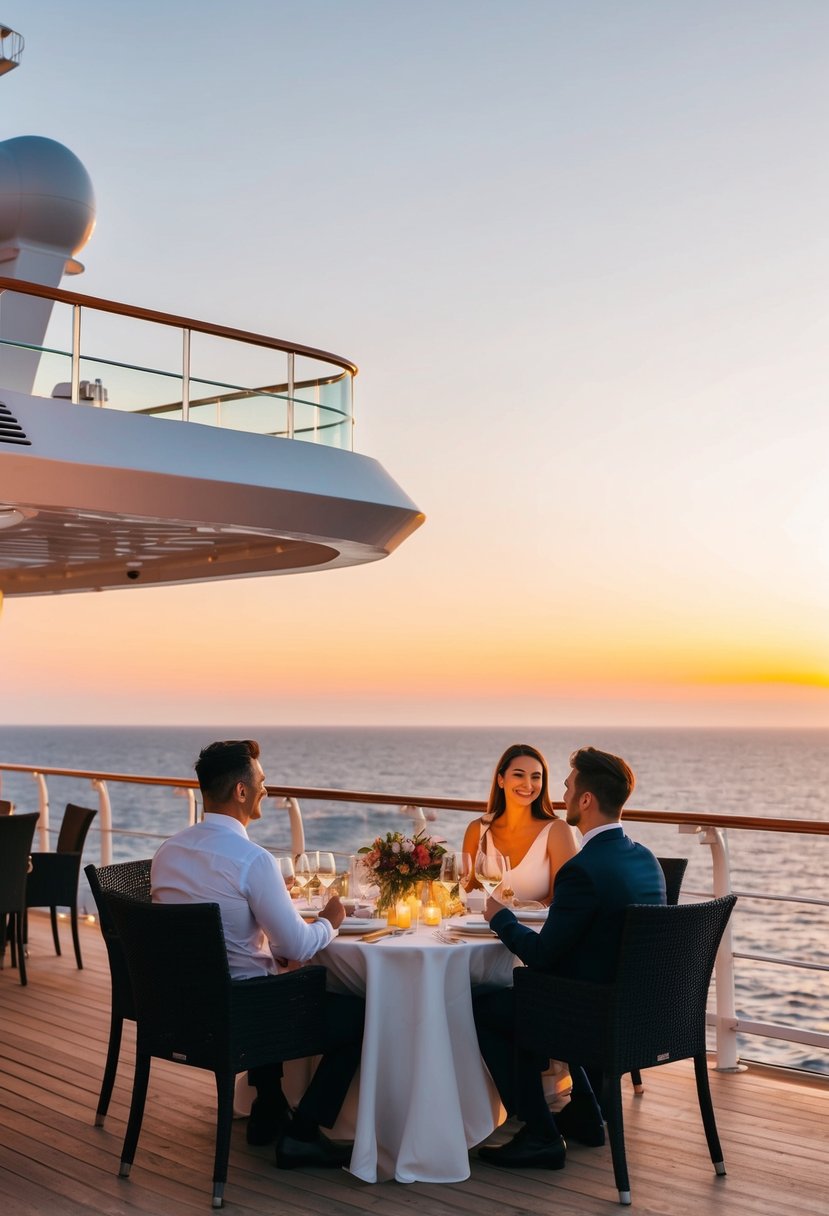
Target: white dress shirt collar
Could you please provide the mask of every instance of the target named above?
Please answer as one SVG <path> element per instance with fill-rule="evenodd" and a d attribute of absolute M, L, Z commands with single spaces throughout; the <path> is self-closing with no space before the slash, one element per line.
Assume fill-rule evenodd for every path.
<path fill-rule="evenodd" d="M 581 849 L 592 839 L 600 834 L 611 830 L 622 829 L 622 825 L 620 821 L 614 821 L 614 822 L 598 826 L 585 833 L 582 839 Z"/>

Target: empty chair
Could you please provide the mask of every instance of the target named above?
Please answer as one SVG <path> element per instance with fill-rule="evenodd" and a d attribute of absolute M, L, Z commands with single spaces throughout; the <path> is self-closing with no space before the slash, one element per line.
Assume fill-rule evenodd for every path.
<path fill-rule="evenodd" d="M 0 816 L 8 816 L 12 814 L 14 809 L 14 805 L 11 801 L 4 799 L 0 799 Z"/>
<path fill-rule="evenodd" d="M 577 1062 L 603 1074 L 602 1105 L 606 1115 L 619 1203 L 631 1203 L 625 1147 L 620 1078 L 625 1072 L 693 1057 L 698 1098 L 710 1155 L 717 1174 L 725 1174 L 708 1081 L 705 1024 L 706 1000 L 716 953 L 737 897 L 732 895 L 707 902 L 675 906 L 633 905 L 627 909 L 615 983 L 599 985 L 521 968 L 514 971 L 517 1039 L 519 1046 L 542 1056 Z"/>
<path fill-rule="evenodd" d="M 66 907 L 70 909 L 71 929 L 77 968 L 83 968 L 78 931 L 77 896 L 80 867 L 85 840 L 96 811 L 69 803 L 66 807 L 59 834 L 55 852 L 35 853 L 32 857 L 32 870 L 27 881 L 26 907 L 49 907 L 56 955 L 61 954 L 58 930 L 57 907 Z"/>
<path fill-rule="evenodd" d="M 23 932 L 26 904 L 27 871 L 34 832 L 39 816 L 37 812 L 23 815 L 11 815 L 0 817 L 0 966 L 4 961 L 7 925 L 11 939 L 11 965 L 18 965 L 21 985 L 25 986 L 27 982 Z"/>
<path fill-rule="evenodd" d="M 657 859 L 664 874 L 666 886 L 666 902 L 670 905 L 678 904 L 682 883 L 688 864 L 688 858 L 682 857 L 677 858 L 659 857 Z"/>
<path fill-rule="evenodd" d="M 325 968 L 307 967 L 281 975 L 233 981 L 230 976 L 219 908 L 216 904 L 150 904 L 115 895 L 105 895 L 124 951 L 132 985 L 137 1017 L 136 1064 L 130 1114 L 122 1152 L 120 1176 L 129 1176 L 141 1130 L 152 1057 L 213 1071 L 217 1093 L 216 1141 L 213 1178 L 213 1207 L 222 1207 L 229 1152 L 235 1074 L 254 1067 L 321 1053 L 325 1042 Z"/>
<path fill-rule="evenodd" d="M 657 859 L 663 871 L 666 885 L 666 904 L 673 905 L 678 903 L 682 883 L 688 864 L 688 859 L 683 857 L 677 858 L 658 857 Z M 632 1070 L 631 1079 L 634 1090 L 637 1094 L 644 1093 L 644 1088 L 640 1069 Z"/>
<path fill-rule="evenodd" d="M 118 1065 L 124 1019 L 135 1021 L 135 1007 L 126 961 L 113 919 L 104 896 L 113 893 L 151 902 L 151 858 L 95 868 L 92 864 L 86 866 L 84 871 L 99 913 L 99 923 L 108 954 L 111 982 L 111 1014 L 109 1038 L 105 1068 L 95 1119 L 95 1126 L 103 1126 L 110 1102 Z"/>

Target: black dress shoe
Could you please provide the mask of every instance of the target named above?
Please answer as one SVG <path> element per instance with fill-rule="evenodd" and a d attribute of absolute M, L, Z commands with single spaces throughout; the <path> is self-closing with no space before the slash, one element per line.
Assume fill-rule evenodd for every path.
<path fill-rule="evenodd" d="M 263 1107 L 259 1099 L 255 1099 L 252 1106 L 246 1129 L 246 1140 L 249 1145 L 256 1146 L 265 1146 L 273 1143 L 279 1138 L 286 1127 L 290 1116 L 290 1110 L 286 1103 L 284 1107 L 269 1110 Z"/>
<path fill-rule="evenodd" d="M 592 1147 L 602 1147 L 605 1142 L 605 1134 L 604 1125 L 597 1105 L 589 1096 L 577 1095 L 560 1111 L 553 1115 L 558 1130 L 568 1139 Z"/>
<path fill-rule="evenodd" d="M 562 1138 L 543 1137 L 534 1134 L 525 1126 L 507 1143 L 499 1147 L 484 1144 L 478 1151 L 478 1158 L 491 1165 L 511 1168 L 562 1169 L 566 1161 L 566 1144 Z"/>
<path fill-rule="evenodd" d="M 340 1168 L 349 1165 L 353 1146 L 349 1144 L 336 1144 L 319 1132 L 314 1139 L 309 1141 L 297 1139 L 291 1136 L 290 1127 L 278 1140 L 276 1148 L 276 1166 L 281 1169 L 287 1169 L 308 1167 L 317 1168 Z"/>

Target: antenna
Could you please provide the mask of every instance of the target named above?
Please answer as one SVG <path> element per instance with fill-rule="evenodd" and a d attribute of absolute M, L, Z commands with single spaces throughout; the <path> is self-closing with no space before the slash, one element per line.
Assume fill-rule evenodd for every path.
<path fill-rule="evenodd" d="M 18 66 L 24 46 L 24 40 L 22 36 L 4 24 L 0 23 L 0 75 L 6 74 Z"/>

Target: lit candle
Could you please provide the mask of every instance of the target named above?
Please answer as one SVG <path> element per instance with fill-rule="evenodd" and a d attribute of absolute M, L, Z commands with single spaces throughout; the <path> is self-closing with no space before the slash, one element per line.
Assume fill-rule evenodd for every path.
<path fill-rule="evenodd" d="M 429 926 L 438 926 L 441 922 L 441 911 L 438 904 L 430 903 L 424 906 L 423 917 L 423 924 Z"/>
<path fill-rule="evenodd" d="M 400 902 L 397 904 L 396 909 L 397 927 L 403 929 L 409 929 L 411 926 L 411 908 L 408 902 Z"/>

